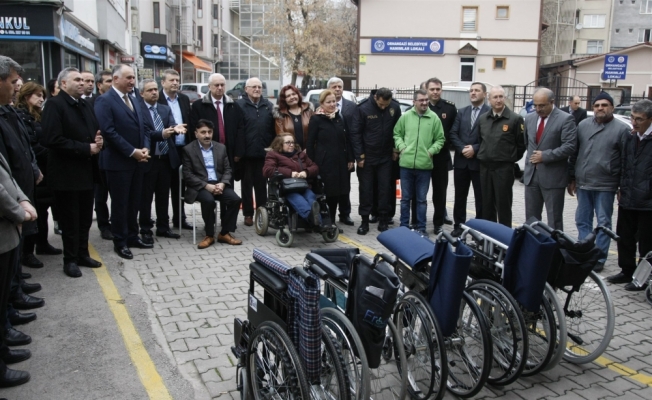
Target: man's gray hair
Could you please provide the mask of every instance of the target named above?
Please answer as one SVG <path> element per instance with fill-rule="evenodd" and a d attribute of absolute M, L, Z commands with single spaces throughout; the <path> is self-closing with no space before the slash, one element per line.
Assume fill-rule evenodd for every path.
<path fill-rule="evenodd" d="M 645 114 L 648 118 L 652 118 L 652 101 L 648 99 L 643 99 L 633 104 L 632 107 L 631 112 L 634 113 L 640 113 Z"/>
<path fill-rule="evenodd" d="M 490 90 L 489 88 L 489 94 L 491 94 L 491 92 L 500 90 L 501 91 L 502 91 L 506 98 L 506 92 L 504 88 L 502 86 L 498 85 L 497 86 L 493 86 Z"/>
<path fill-rule="evenodd" d="M 343 81 L 341 78 L 337 77 L 333 77 L 329 79 L 327 83 L 327 88 L 330 88 L 332 84 L 337 83 L 339 83 L 343 85 Z"/>
<path fill-rule="evenodd" d="M 538 93 L 542 93 L 546 94 L 548 102 L 553 102 L 555 99 L 555 95 L 553 91 L 547 88 L 542 87 L 535 89 L 534 95 L 537 95 Z"/>
<path fill-rule="evenodd" d="M 78 72 L 80 71 L 76 68 L 72 67 L 70 67 L 63 69 L 58 75 L 57 80 L 60 88 L 62 88 L 62 81 L 67 81 L 68 77 L 71 72 Z"/>
<path fill-rule="evenodd" d="M 151 82 L 157 83 L 156 81 L 156 80 L 149 78 L 145 79 L 143 79 L 139 84 L 139 90 L 141 94 L 144 92 L 145 86 L 149 83 L 153 83 Z M 157 84 L 157 88 L 158 88 L 158 84 Z"/>
<path fill-rule="evenodd" d="M 111 72 L 107 70 L 102 70 L 95 75 L 95 82 L 98 86 L 103 83 L 104 79 L 104 77 L 108 76 L 112 76 Z"/>
<path fill-rule="evenodd" d="M 167 80 L 170 75 L 179 77 L 179 73 L 176 70 L 172 69 L 167 69 L 163 71 L 163 80 Z"/>
<path fill-rule="evenodd" d="M 9 57 L 0 55 L 0 79 L 5 80 L 10 76 L 12 70 L 16 72 L 19 75 L 24 72 L 23 68 L 19 64 Z"/>
<path fill-rule="evenodd" d="M 123 67 L 127 67 L 131 68 L 131 66 L 127 64 L 116 64 L 112 69 L 112 76 L 115 76 L 122 77 L 122 69 Z"/>

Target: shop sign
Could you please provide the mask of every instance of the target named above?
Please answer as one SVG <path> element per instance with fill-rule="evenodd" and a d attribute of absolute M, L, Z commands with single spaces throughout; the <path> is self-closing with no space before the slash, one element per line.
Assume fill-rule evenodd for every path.
<path fill-rule="evenodd" d="M 135 61 L 135 57 L 133 56 L 120 56 L 120 63 L 125 64 L 133 64 Z"/>
<path fill-rule="evenodd" d="M 142 49 L 142 56 L 146 59 L 162 60 L 165 61 L 168 59 L 168 54 L 169 50 L 166 46 L 153 44 L 143 44 Z"/>
<path fill-rule="evenodd" d="M 432 55 L 435 54 L 439 55 L 444 54 L 444 39 L 436 39 L 402 38 L 373 38 L 371 41 L 371 53 L 414 54 Z"/>
<path fill-rule="evenodd" d="M 95 44 L 90 39 L 85 37 L 78 27 L 71 22 L 65 19 L 62 19 L 61 26 L 61 31 L 64 38 L 70 39 L 70 40 L 92 52 L 95 52 Z"/>
<path fill-rule="evenodd" d="M 30 35 L 30 28 L 27 22 L 27 17 L 12 17 L 0 16 L 0 34 L 23 35 Z"/>
<path fill-rule="evenodd" d="M 0 39 L 21 39 L 17 36 L 25 37 L 25 39 L 31 38 L 38 40 L 54 40 L 54 19 L 53 12 L 51 7 L 3 5 L 0 8 Z"/>

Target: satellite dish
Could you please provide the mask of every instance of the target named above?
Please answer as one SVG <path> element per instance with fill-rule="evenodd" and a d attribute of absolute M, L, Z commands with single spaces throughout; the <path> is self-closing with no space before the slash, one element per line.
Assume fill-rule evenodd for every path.
<path fill-rule="evenodd" d="M 576 26 L 577 31 L 578 30 L 581 30 L 583 27 L 584 26 L 580 23 L 579 22 Z"/>

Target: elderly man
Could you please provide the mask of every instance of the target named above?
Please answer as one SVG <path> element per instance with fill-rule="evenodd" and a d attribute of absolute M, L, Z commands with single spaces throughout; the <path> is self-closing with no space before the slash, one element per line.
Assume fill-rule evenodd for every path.
<path fill-rule="evenodd" d="M 246 141 L 245 151 L 243 159 L 242 196 L 244 222 L 248 227 L 253 225 L 254 208 L 252 190 L 255 190 L 255 202 L 258 207 L 264 206 L 267 200 L 267 183 L 262 174 L 262 170 L 266 153 L 265 148 L 269 147 L 275 136 L 275 122 L 273 116 L 273 104 L 266 99 L 262 97 L 262 82 L 257 78 L 251 78 L 246 81 L 245 88 L 246 95 L 237 101 L 244 114 L 244 133 Z"/>
<path fill-rule="evenodd" d="M 577 195 L 577 207 L 575 215 L 575 220 L 578 231 L 578 239 L 583 239 L 592 232 L 594 213 L 597 220 L 598 226 L 604 226 L 611 229 L 614 198 L 620 184 L 622 143 L 629 134 L 629 128 L 624 124 L 614 119 L 613 114 L 614 107 L 612 97 L 605 92 L 601 92 L 593 101 L 594 118 L 581 121 L 577 129 L 577 148 L 569 161 L 569 172 L 570 180 L 567 190 L 571 196 Z M 604 255 L 593 270 L 599 272 L 603 269 L 609 249 L 610 238 L 600 230 L 595 244 L 603 251 Z"/>
<path fill-rule="evenodd" d="M 200 119 L 195 125 L 197 141 L 189 144 L 183 150 L 183 174 L 187 184 L 184 200 L 189 203 L 197 201 L 201 202 L 201 211 L 205 226 L 206 237 L 198 244 L 198 249 L 204 249 L 212 245 L 215 241 L 215 200 L 225 204 L 224 210 L 221 214 L 221 230 L 217 238 L 218 242 L 233 245 L 239 245 L 243 243 L 230 233 L 235 231 L 237 218 L 241 200 L 231 186 L 232 172 L 229 163 L 225 146 L 212 140 L 214 128 L 213 124 L 208 120 Z"/>
<path fill-rule="evenodd" d="M 525 118 L 525 134 L 527 150 L 524 172 L 525 196 L 525 215 L 526 221 L 532 217 L 541 220 L 544 203 L 547 213 L 548 225 L 554 229 L 563 230 L 563 213 L 565 189 L 567 185 L 568 173 L 568 158 L 575 152 L 577 129 L 572 116 L 554 107 L 554 93 L 546 88 L 541 88 L 535 91 L 533 98 L 535 113 L 528 114 Z"/>
<path fill-rule="evenodd" d="M 479 148 L 477 157 L 480 162 L 480 168 L 481 188 L 483 196 L 483 204 L 482 209 L 483 219 L 500 223 L 511 228 L 512 224 L 512 211 L 514 172 L 513 165 L 522 157 L 525 147 L 523 132 L 524 128 L 523 117 L 510 110 L 505 104 L 505 90 L 500 86 L 494 86 L 489 92 L 490 111 L 479 116 L 475 127 L 479 140 Z"/>
<path fill-rule="evenodd" d="M 575 94 L 574 96 L 570 96 L 568 102 L 569 102 L 568 106 L 561 108 L 561 110 L 572 115 L 574 118 L 575 124 L 578 125 L 582 121 L 587 118 L 587 111 L 580 106 L 581 102 L 581 98 Z"/>
<path fill-rule="evenodd" d="M 617 229 L 620 240 L 617 244 L 618 252 L 618 262 L 621 272 L 606 279 L 612 283 L 628 283 L 624 288 L 629 291 L 642 290 L 646 287 L 638 288 L 631 282 L 632 276 L 637 264 L 636 251 L 638 245 L 639 258 L 645 257 L 648 252 L 652 251 L 652 190 L 650 186 L 650 171 L 652 171 L 652 101 L 646 99 L 638 102 L 632 106 L 630 118 L 633 126 L 632 134 L 624 136 L 621 168 L 622 168 L 620 184 Z"/>

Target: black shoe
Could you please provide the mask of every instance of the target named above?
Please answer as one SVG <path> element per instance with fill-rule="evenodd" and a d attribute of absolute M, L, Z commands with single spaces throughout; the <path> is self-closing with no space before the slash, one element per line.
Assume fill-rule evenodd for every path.
<path fill-rule="evenodd" d="M 369 223 L 365 221 L 363 221 L 360 226 L 357 230 L 357 234 L 361 235 L 365 235 L 368 233 L 369 229 Z"/>
<path fill-rule="evenodd" d="M 16 314 L 12 315 L 9 316 L 9 320 L 12 326 L 13 325 L 14 326 L 23 325 L 33 321 L 36 320 L 37 316 L 36 313 L 22 313 L 16 312 Z"/>
<path fill-rule="evenodd" d="M 26 254 L 28 255 L 23 255 L 21 258 L 21 264 L 24 266 L 31 268 L 41 268 L 45 265 L 33 255 L 35 254 Z"/>
<path fill-rule="evenodd" d="M 193 230 L 193 229 L 192 225 L 189 224 L 184 220 L 181 225 L 182 229 L 187 230 Z M 179 228 L 179 224 L 177 223 L 173 223 L 173 227 L 177 229 Z"/>
<path fill-rule="evenodd" d="M 642 287 L 638 287 L 632 282 L 631 282 L 624 286 L 624 290 L 634 292 L 642 291 L 646 289 L 648 285 L 646 282 Z"/>
<path fill-rule="evenodd" d="M 435 226 L 433 231 L 435 235 L 436 235 L 440 234 L 443 230 L 442 226 Z"/>
<path fill-rule="evenodd" d="M 321 222 L 320 215 L 320 206 L 318 201 L 313 201 L 311 208 L 310 217 L 309 221 L 315 226 L 319 226 Z"/>
<path fill-rule="evenodd" d="M 41 284 L 37 283 L 32 283 L 22 282 L 21 286 L 23 293 L 28 294 L 34 293 L 40 291 L 42 288 Z"/>
<path fill-rule="evenodd" d="M 606 280 L 611 283 L 616 284 L 626 283 L 630 283 L 632 279 L 631 275 L 627 275 L 622 272 L 618 273 L 618 274 L 607 277 Z"/>
<path fill-rule="evenodd" d="M 354 226 L 354 222 L 350 217 L 349 215 L 341 215 L 339 219 L 339 221 L 346 225 L 350 226 Z"/>
<path fill-rule="evenodd" d="M 453 225 L 453 221 L 447 216 L 445 216 L 444 219 L 444 224 L 449 225 Z"/>
<path fill-rule="evenodd" d="M 101 231 L 101 238 L 105 240 L 112 240 L 115 238 L 109 228 Z"/>
<path fill-rule="evenodd" d="M 54 247 L 49 243 L 45 243 L 45 244 L 40 246 L 36 244 L 36 249 L 35 251 L 37 255 L 59 255 L 63 253 L 62 250 Z"/>
<path fill-rule="evenodd" d="M 32 278 L 32 275 L 31 274 L 26 272 L 22 272 L 20 277 L 22 278 L 20 279 L 28 279 Z"/>
<path fill-rule="evenodd" d="M 379 220 L 377 216 L 375 216 L 371 215 L 369 221 L 369 223 L 377 223 Z"/>
<path fill-rule="evenodd" d="M 65 263 L 63 269 L 65 274 L 70 277 L 75 278 L 81 277 L 83 275 L 82 274 L 76 262 L 70 262 L 69 263 Z"/>
<path fill-rule="evenodd" d="M 15 309 L 20 310 L 25 310 L 39 308 L 44 306 L 44 299 L 36 297 L 31 296 L 24 293 L 20 292 L 14 296 L 9 300 L 12 304 Z"/>
<path fill-rule="evenodd" d="M 383 218 L 378 224 L 378 231 L 383 232 L 389 229 L 387 221 Z"/>
<path fill-rule="evenodd" d="M 390 225 L 394 225 L 394 220 L 391 218 L 387 220 L 387 224 Z"/>
<path fill-rule="evenodd" d="M 418 224 L 414 223 L 408 226 L 408 229 L 413 230 L 417 230 L 418 232 Z"/>
<path fill-rule="evenodd" d="M 144 233 L 146 234 L 141 234 L 142 240 L 143 243 L 153 245 L 154 241 L 152 234 L 150 234 Z"/>
<path fill-rule="evenodd" d="M 0 377 L 0 388 L 4 388 L 18 386 L 24 384 L 30 380 L 30 374 L 25 371 L 14 370 L 7 368 L 3 377 Z"/>
<path fill-rule="evenodd" d="M 181 236 L 179 234 L 175 233 L 170 230 L 166 230 L 168 231 L 162 231 L 164 232 L 157 231 L 156 234 L 157 237 L 164 237 L 174 239 L 179 239 Z"/>
<path fill-rule="evenodd" d="M 102 266 L 102 263 L 89 257 L 79 257 L 77 263 L 75 263 L 79 266 L 84 267 L 94 268 L 98 268 Z"/>
<path fill-rule="evenodd" d="M 116 254 L 118 254 L 121 258 L 126 259 L 133 259 L 133 255 L 129 248 L 126 246 L 118 247 L 120 246 L 114 246 L 114 250 Z"/>
<path fill-rule="evenodd" d="M 13 328 L 11 328 L 6 331 L 5 338 L 5 344 L 8 346 L 21 346 L 26 345 L 32 342 L 32 340 L 30 336 L 19 331 Z"/>
<path fill-rule="evenodd" d="M 451 234 L 451 235 L 455 237 L 459 237 L 464 231 L 461 227 L 457 226 L 458 227 L 455 227 Z"/>
<path fill-rule="evenodd" d="M 601 272 L 604 268 L 604 262 L 597 262 L 595 266 L 593 267 L 593 271 L 597 273 Z"/>
<path fill-rule="evenodd" d="M 7 355 L 3 357 L 4 364 L 13 364 L 21 362 L 26 360 L 30 358 L 31 354 L 30 350 L 26 349 L 9 349 Z"/>
<path fill-rule="evenodd" d="M 149 243 L 145 243 L 144 241 L 139 238 L 127 243 L 129 244 L 126 245 L 131 248 L 149 249 L 153 249 L 153 244 Z"/>

